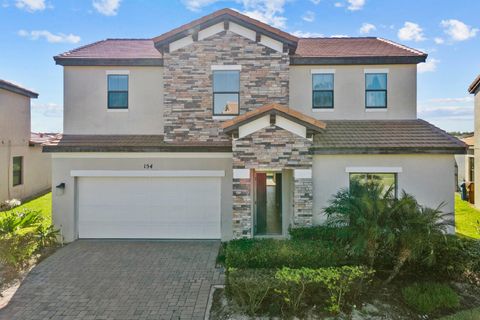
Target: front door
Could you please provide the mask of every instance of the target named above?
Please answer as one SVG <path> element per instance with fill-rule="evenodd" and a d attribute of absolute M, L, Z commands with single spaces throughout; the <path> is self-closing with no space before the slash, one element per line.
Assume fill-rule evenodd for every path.
<path fill-rule="evenodd" d="M 277 172 L 256 172 L 255 177 L 255 223 L 254 227 L 255 235 L 282 235 L 282 174 Z"/>

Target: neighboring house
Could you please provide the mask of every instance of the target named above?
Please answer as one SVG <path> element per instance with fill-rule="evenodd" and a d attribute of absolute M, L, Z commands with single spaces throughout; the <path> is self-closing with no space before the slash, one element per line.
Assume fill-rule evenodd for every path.
<path fill-rule="evenodd" d="M 380 38 L 299 38 L 229 9 L 223 9 L 151 39 L 107 39 L 55 56 L 56 63 L 64 67 L 64 136 L 43 148 L 53 156 L 53 219 L 68 242 L 78 238 L 216 238 L 224 240 L 235 238 L 261 236 L 286 236 L 289 227 L 308 226 L 325 221 L 323 210 L 335 192 L 348 187 L 352 178 L 364 181 L 378 180 L 387 186 L 394 185 L 398 193 L 405 190 L 415 195 L 421 204 L 434 207 L 445 201 L 445 212 L 454 213 L 454 154 L 466 152 L 464 143 L 417 117 L 417 64 L 426 61 L 426 53 Z"/>
<path fill-rule="evenodd" d="M 0 79 L 0 201 L 4 201 L 10 199 L 27 199 L 47 191 L 51 188 L 51 156 L 42 152 L 42 143 L 47 141 L 46 137 L 40 134 L 31 133 L 31 127 L 30 102 L 32 98 L 37 98 L 38 94 L 12 83 Z"/>
<path fill-rule="evenodd" d="M 475 153 L 474 157 L 476 164 L 480 163 L 480 152 L 476 152 L 476 150 L 480 145 L 480 135 L 476 134 L 480 131 L 480 93 L 479 95 L 480 89 L 480 74 L 471 84 L 468 89 L 469 94 L 474 94 L 474 144 Z M 480 188 L 476 187 L 474 191 L 474 199 L 480 199 Z M 480 181 L 480 170 L 476 169 L 474 172 L 474 177 L 475 181 Z M 475 201 L 475 207 L 480 208 L 480 201 Z"/>
<path fill-rule="evenodd" d="M 474 172 L 474 135 L 462 138 L 459 139 L 462 141 L 468 146 L 467 153 L 463 154 L 455 155 L 455 158 L 457 166 L 457 186 L 460 186 L 464 180 L 467 184 L 475 181 Z"/>

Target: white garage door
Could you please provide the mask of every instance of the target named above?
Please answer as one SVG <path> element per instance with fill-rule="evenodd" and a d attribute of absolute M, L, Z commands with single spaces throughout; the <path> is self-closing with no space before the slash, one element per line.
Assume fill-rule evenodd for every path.
<path fill-rule="evenodd" d="M 221 192 L 220 178 L 211 177 L 87 177 L 79 177 L 78 182 L 78 230 L 80 238 L 156 238 L 189 239 L 220 239 L 220 196 Z"/>

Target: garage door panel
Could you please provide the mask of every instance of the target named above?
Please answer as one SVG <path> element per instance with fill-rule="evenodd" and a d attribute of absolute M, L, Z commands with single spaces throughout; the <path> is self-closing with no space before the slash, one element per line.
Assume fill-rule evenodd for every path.
<path fill-rule="evenodd" d="M 81 177 L 78 182 L 78 230 L 80 238 L 203 238 L 207 239 L 220 238 L 220 195 L 221 191 L 220 178 L 191 177 L 187 178 L 179 178 L 143 177 L 139 178 L 121 177 Z"/>

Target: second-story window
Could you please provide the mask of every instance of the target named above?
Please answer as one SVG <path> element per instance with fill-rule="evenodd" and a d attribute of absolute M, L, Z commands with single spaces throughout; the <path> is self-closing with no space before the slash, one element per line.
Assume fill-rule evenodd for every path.
<path fill-rule="evenodd" d="M 365 73 L 365 80 L 366 96 L 365 98 L 366 108 L 387 108 L 387 73 Z"/>
<path fill-rule="evenodd" d="M 115 75 L 111 74 L 113 75 L 108 75 L 108 109 L 128 109 L 128 75 Z"/>
<path fill-rule="evenodd" d="M 224 115 L 239 115 L 239 109 L 240 72 L 236 70 L 215 70 L 213 73 L 213 115 L 219 116 Z"/>
<path fill-rule="evenodd" d="M 312 86 L 313 90 L 312 97 L 312 105 L 314 109 L 329 108 L 334 108 L 334 73 L 322 73 L 320 74 L 312 74 Z"/>

